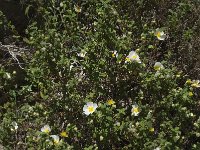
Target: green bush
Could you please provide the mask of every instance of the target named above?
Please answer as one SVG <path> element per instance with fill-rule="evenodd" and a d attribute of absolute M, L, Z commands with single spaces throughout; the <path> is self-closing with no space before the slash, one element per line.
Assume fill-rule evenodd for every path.
<path fill-rule="evenodd" d="M 164 2 L 138 0 L 134 1 L 124 1 L 96 0 L 75 2 L 50 0 L 41 2 L 38 8 L 43 18 L 43 24 L 33 22 L 26 31 L 29 38 L 23 38 L 34 50 L 30 59 L 26 58 L 27 64 L 25 68 L 26 76 L 25 83 L 15 89 L 8 90 L 9 100 L 1 106 L 0 140 L 7 149 L 83 149 L 87 150 L 94 149 L 145 149 L 150 150 L 157 149 L 198 149 L 199 145 L 200 129 L 199 125 L 200 121 L 199 112 L 198 90 L 200 86 L 198 80 L 190 80 L 186 74 L 170 63 L 174 58 L 173 50 L 177 48 L 170 43 L 176 42 L 179 33 L 174 32 L 180 23 L 181 17 L 185 17 L 193 7 L 193 3 L 182 2 L 176 1 L 174 5 L 168 5 Z M 155 16 L 156 8 L 160 6 L 167 9 L 162 12 L 168 16 L 159 16 Z M 185 40 L 191 39 L 194 31 L 188 27 L 188 32 L 184 31 Z M 0 71 L 1 78 L 8 78 L 8 73 Z M 2 88 L 8 85 L 7 80 L 3 80 Z M 174 9 L 176 5 L 180 6 Z M 167 10 L 170 6 L 171 10 Z"/>

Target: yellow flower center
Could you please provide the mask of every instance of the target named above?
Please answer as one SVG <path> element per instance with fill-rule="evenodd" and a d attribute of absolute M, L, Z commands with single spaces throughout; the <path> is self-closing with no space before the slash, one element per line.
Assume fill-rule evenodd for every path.
<path fill-rule="evenodd" d="M 54 140 L 54 144 L 58 144 L 59 142 L 59 140 Z"/>
<path fill-rule="evenodd" d="M 88 109 L 88 110 L 90 113 L 94 112 L 94 107 L 93 106 L 89 106 Z"/>
<path fill-rule="evenodd" d="M 161 35 L 161 32 L 157 32 L 156 35 L 158 37 L 162 36 Z"/>
<path fill-rule="evenodd" d="M 115 57 L 115 54 L 113 52 L 112 57 Z"/>
<path fill-rule="evenodd" d="M 136 113 L 140 112 L 138 111 L 140 110 L 136 107 L 137 108 L 133 108 L 133 112 Z"/>
<path fill-rule="evenodd" d="M 68 137 L 68 134 L 64 131 L 59 134 L 63 137 Z"/>
<path fill-rule="evenodd" d="M 137 55 L 133 55 L 132 58 L 133 59 L 137 59 Z"/>
<path fill-rule="evenodd" d="M 131 58 L 126 58 L 126 62 L 127 60 L 129 63 L 130 59 Z"/>
<path fill-rule="evenodd" d="M 191 92 L 188 93 L 189 96 L 193 96 L 193 93 Z"/>
<path fill-rule="evenodd" d="M 112 105 L 116 102 L 111 99 L 107 101 L 108 106 L 109 105 Z"/>
<path fill-rule="evenodd" d="M 160 70 L 160 66 L 154 66 L 155 71 L 156 70 Z"/>
<path fill-rule="evenodd" d="M 154 128 L 153 127 L 149 129 L 150 132 L 154 132 Z"/>
<path fill-rule="evenodd" d="M 186 82 L 186 84 L 191 84 L 192 83 L 191 79 L 188 79 Z"/>
<path fill-rule="evenodd" d="M 199 86 L 195 83 L 194 83 L 190 86 L 195 87 Z"/>
<path fill-rule="evenodd" d="M 45 133 L 49 133 L 50 132 L 48 128 L 45 128 L 44 131 Z"/>
<path fill-rule="evenodd" d="M 199 81 L 192 81 L 194 82 L 190 85 L 193 87 L 200 87 Z"/>

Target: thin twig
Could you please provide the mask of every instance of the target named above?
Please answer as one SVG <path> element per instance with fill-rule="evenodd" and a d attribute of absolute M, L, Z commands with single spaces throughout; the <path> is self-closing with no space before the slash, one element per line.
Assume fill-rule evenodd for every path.
<path fill-rule="evenodd" d="M 25 69 L 20 65 L 24 63 L 20 63 L 20 62 L 17 57 L 17 56 L 21 56 L 24 52 L 24 51 L 28 51 L 31 49 L 29 49 L 18 47 L 15 45 L 3 45 L 0 41 L 0 49 L 4 51 L 8 51 L 9 53 L 12 57 L 17 63 L 21 69 Z"/>

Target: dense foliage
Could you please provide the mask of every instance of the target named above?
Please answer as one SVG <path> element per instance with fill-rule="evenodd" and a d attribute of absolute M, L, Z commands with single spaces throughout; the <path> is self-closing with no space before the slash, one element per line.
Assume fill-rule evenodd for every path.
<path fill-rule="evenodd" d="M 32 51 L 29 56 L 22 54 L 20 59 L 13 68 L 13 60 L 5 61 L 5 57 L 1 54 L 0 83 L 0 120 L 0 141 L 5 148 L 12 149 L 83 149 L 87 150 L 94 149 L 124 149 L 167 150 L 198 149 L 200 145 L 200 104 L 198 92 L 200 85 L 196 75 L 196 70 L 190 66 L 198 65 L 197 61 L 199 40 L 199 1 L 181 0 L 169 1 L 145 0 L 103 0 L 77 1 L 55 0 L 41 1 L 33 0 L 29 2 L 23 1 L 26 13 L 33 7 L 37 17 L 33 17 L 26 31 L 26 35 L 23 39 Z M 1 20 L 5 20 L 2 13 L 0 17 L 0 30 L 1 28 Z M 23 60 L 23 66 L 18 63 Z M 19 36 L 14 37 L 19 41 Z"/>

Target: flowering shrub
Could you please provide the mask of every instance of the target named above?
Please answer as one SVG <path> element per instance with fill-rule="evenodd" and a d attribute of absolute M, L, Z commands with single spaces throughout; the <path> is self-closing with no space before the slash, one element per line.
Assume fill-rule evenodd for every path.
<path fill-rule="evenodd" d="M 168 63 L 169 55 L 157 56 L 156 54 L 162 53 L 161 48 L 167 48 L 163 44 L 168 44 L 167 39 L 174 36 L 169 27 L 162 31 L 162 26 L 154 20 L 144 20 L 136 15 L 133 21 L 134 14 L 130 15 L 130 10 L 133 4 L 139 8 L 134 12 L 139 13 L 143 7 L 148 10 L 147 3 L 142 1 L 133 2 L 129 2 L 129 7 L 125 9 L 126 4 L 122 1 L 98 0 L 76 2 L 51 0 L 41 4 L 39 9 L 43 19 L 43 24 L 32 23 L 27 30 L 28 37 L 24 39 L 29 45 L 35 49 L 31 57 L 26 58 L 27 64 L 25 68 L 26 74 L 26 82 L 18 88 L 9 91 L 9 101 L 1 107 L 0 140 L 6 148 L 27 149 L 83 149 L 87 150 L 94 149 L 148 149 L 152 150 L 167 149 L 198 149 L 199 146 L 200 128 L 198 89 L 200 87 L 198 79 L 190 80 L 185 74 L 170 63 Z M 5 72 L 0 75 L 8 80 L 13 77 Z"/>

